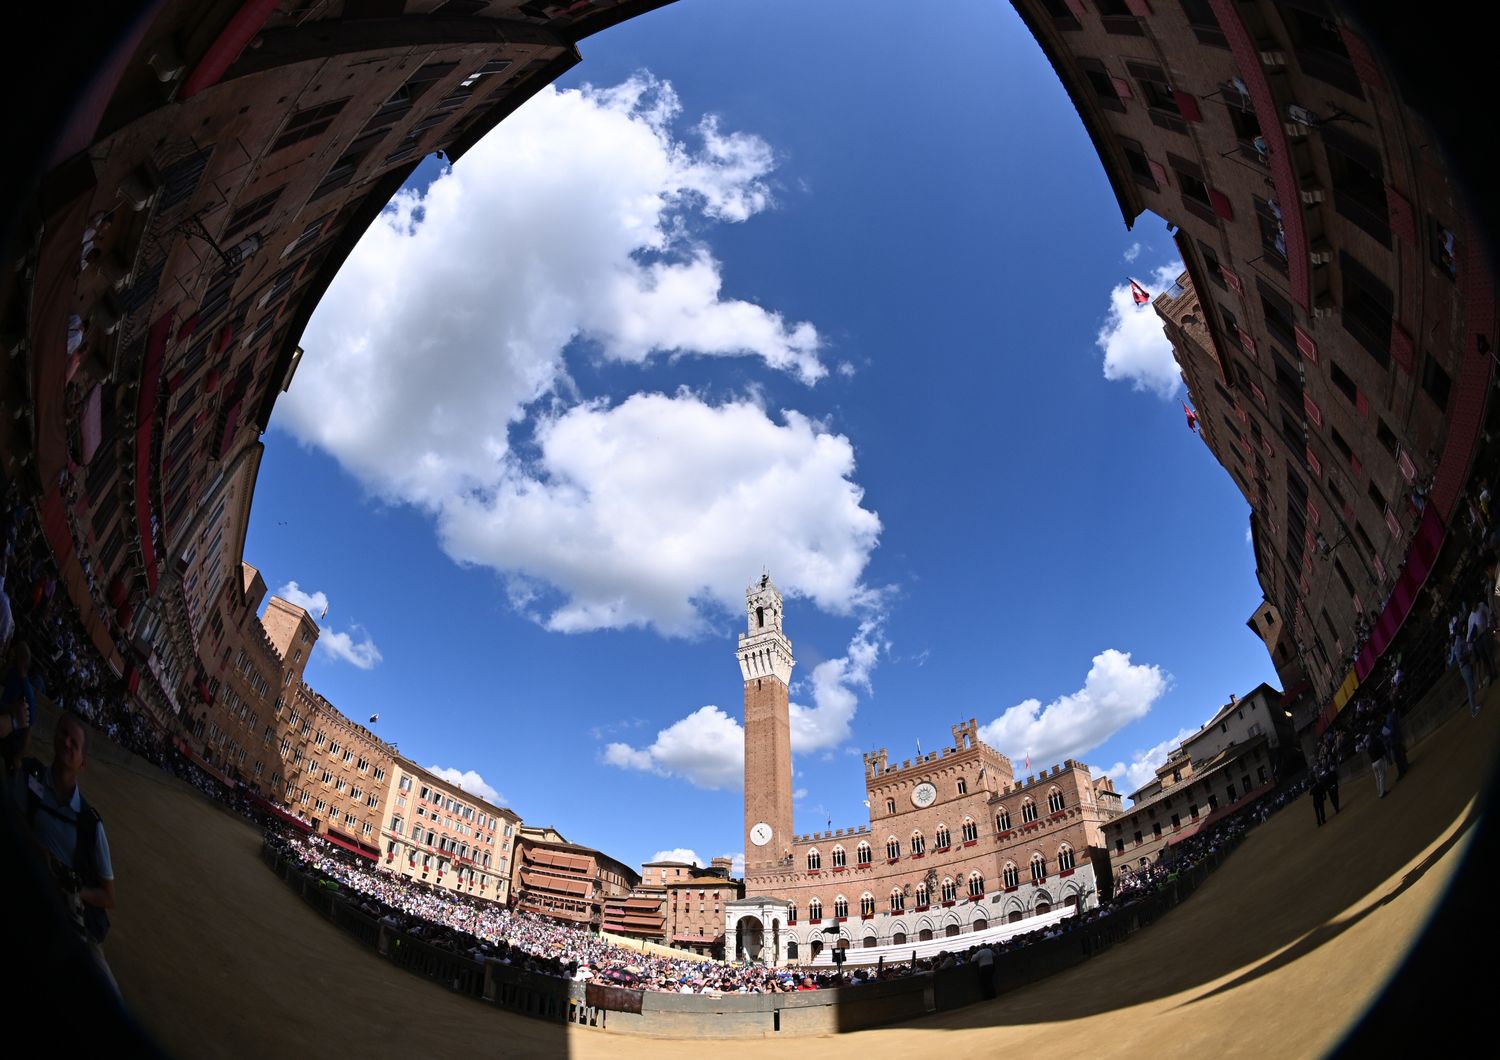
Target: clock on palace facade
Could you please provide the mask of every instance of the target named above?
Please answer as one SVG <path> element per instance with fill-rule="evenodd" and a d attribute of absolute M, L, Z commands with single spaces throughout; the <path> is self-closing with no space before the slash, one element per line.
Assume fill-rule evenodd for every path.
<path fill-rule="evenodd" d="M 758 846 L 765 846 L 771 839 L 773 835 L 773 829 L 767 822 L 759 822 L 752 827 L 749 834 L 752 842 Z"/>
<path fill-rule="evenodd" d="M 937 790 L 931 782 L 923 782 L 914 788 L 911 797 L 913 804 L 919 808 L 927 808 L 935 802 L 937 797 Z"/>

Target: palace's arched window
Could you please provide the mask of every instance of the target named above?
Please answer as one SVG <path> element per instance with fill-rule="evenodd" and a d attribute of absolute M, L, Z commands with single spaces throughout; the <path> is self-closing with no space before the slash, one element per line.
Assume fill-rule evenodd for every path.
<path fill-rule="evenodd" d="M 971 897 L 982 897 L 985 892 L 984 880 L 982 875 L 976 871 L 971 873 L 968 882 L 968 892 Z"/>
<path fill-rule="evenodd" d="M 935 838 L 935 844 L 936 848 L 941 849 L 948 848 L 951 844 L 951 835 L 948 828 L 945 824 L 939 824 Z"/>
<path fill-rule="evenodd" d="M 863 866 L 868 865 L 872 863 L 872 852 L 868 842 L 861 841 L 857 848 L 856 854 L 857 864 Z"/>
<path fill-rule="evenodd" d="M 886 810 L 887 814 L 892 815 L 896 813 L 896 801 L 892 798 L 887 798 L 886 803 Z"/>
<path fill-rule="evenodd" d="M 890 897 L 890 912 L 894 914 L 904 912 L 904 892 L 898 888 L 892 891 Z"/>
<path fill-rule="evenodd" d="M 964 843 L 977 841 L 978 835 L 977 824 L 970 818 L 965 818 L 962 827 L 962 836 Z"/>
<path fill-rule="evenodd" d="M 917 885 L 915 893 L 915 900 L 918 908 L 924 908 L 928 906 L 930 897 L 929 888 L 925 881 Z"/>
<path fill-rule="evenodd" d="M 1013 889 L 1019 886 L 1019 872 L 1017 866 L 1012 862 L 1007 862 L 1003 870 L 1002 876 L 1004 888 Z"/>
<path fill-rule="evenodd" d="M 945 877 L 941 885 L 941 890 L 942 900 L 946 902 L 956 901 L 957 886 L 953 879 Z"/>
<path fill-rule="evenodd" d="M 846 854 L 844 849 L 841 845 L 835 847 L 832 852 L 832 864 L 834 868 L 842 868 L 846 867 Z"/>
<path fill-rule="evenodd" d="M 1055 813 L 1064 810 L 1064 796 L 1060 790 L 1054 788 L 1049 793 L 1048 798 L 1049 812 Z"/>
<path fill-rule="evenodd" d="M 891 860 L 897 860 L 900 856 L 900 845 L 898 840 L 893 836 L 888 838 L 887 847 L 887 857 Z"/>
<path fill-rule="evenodd" d="M 965 778 L 959 778 L 956 783 L 957 795 L 963 795 L 967 794 L 967 783 Z"/>
<path fill-rule="evenodd" d="M 870 917 L 875 914 L 875 899 L 870 893 L 866 892 L 860 899 L 861 916 Z"/>
<path fill-rule="evenodd" d="M 816 850 L 808 851 L 807 858 L 807 867 L 809 871 L 817 871 L 821 869 L 821 854 Z"/>
<path fill-rule="evenodd" d="M 1036 805 L 1032 800 L 1028 798 L 1024 802 L 1022 808 L 1022 817 L 1023 823 L 1029 823 L 1035 821 L 1038 815 Z"/>
<path fill-rule="evenodd" d="M 1039 853 L 1035 853 L 1032 858 L 1030 864 L 1031 876 L 1034 883 L 1039 883 L 1045 880 L 1046 876 L 1046 869 L 1045 858 Z"/>
<path fill-rule="evenodd" d="M 788 914 L 788 924 L 794 924 L 797 922 L 797 907 L 795 903 L 791 903 Z"/>
<path fill-rule="evenodd" d="M 847 918 L 848 914 L 848 904 L 846 899 L 842 894 L 836 897 L 834 904 L 834 913 L 835 917 L 840 919 Z"/>
<path fill-rule="evenodd" d="M 1007 809 L 1003 808 L 996 814 L 996 826 L 997 832 L 1007 832 L 1011 830 L 1011 820 L 1010 815 Z"/>
<path fill-rule="evenodd" d="M 1067 844 L 1063 844 L 1060 848 L 1058 854 L 1058 865 L 1059 871 L 1068 871 L 1073 869 L 1075 863 L 1074 852 Z"/>
<path fill-rule="evenodd" d="M 817 922 L 822 920 L 822 909 L 821 900 L 817 898 L 810 899 L 808 907 L 808 916 L 810 921 Z"/>
<path fill-rule="evenodd" d="M 911 840 L 911 852 L 913 856 L 919 856 L 925 854 L 925 840 L 920 830 L 914 830 Z"/>

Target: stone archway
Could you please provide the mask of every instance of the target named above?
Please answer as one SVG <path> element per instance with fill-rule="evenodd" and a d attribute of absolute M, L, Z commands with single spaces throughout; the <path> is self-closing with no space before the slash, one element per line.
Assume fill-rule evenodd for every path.
<path fill-rule="evenodd" d="M 761 920 L 752 914 L 740 917 L 736 924 L 736 945 L 735 949 L 736 959 L 747 960 L 753 963 L 763 963 L 766 955 L 766 944 L 765 929 Z"/>

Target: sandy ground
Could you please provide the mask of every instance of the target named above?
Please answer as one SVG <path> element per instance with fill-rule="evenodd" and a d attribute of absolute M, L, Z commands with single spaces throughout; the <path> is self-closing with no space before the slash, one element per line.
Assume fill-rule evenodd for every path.
<path fill-rule="evenodd" d="M 1475 796 L 1500 743 L 1500 688 L 1496 685 L 1480 720 L 1460 714 L 1411 753 L 1412 770 L 1382 801 L 1368 776 L 1343 787 L 1343 811 L 1320 830 L 1305 798 L 1263 825 L 1190 900 L 1151 927 L 1093 961 L 993 1001 L 896 1026 L 799 1042 L 820 1057 L 989 1056 L 1072 1044 L 1102 1056 L 1311 1056 L 1327 1053 L 1357 1020 L 1401 962 L 1460 865 L 1478 818 Z M 182 1057 L 270 1055 L 468 1055 L 666 1058 L 700 1055 L 704 1042 L 649 1039 L 544 1024 L 459 997 L 384 963 L 308 910 L 258 859 L 259 835 L 176 781 L 107 748 L 90 761 L 84 787 L 107 823 L 120 898 L 106 952 L 128 1003 L 167 1049 Z M 740 1040 L 731 1047 L 737 1056 L 772 1057 L 786 1052 L 786 1041 Z"/>

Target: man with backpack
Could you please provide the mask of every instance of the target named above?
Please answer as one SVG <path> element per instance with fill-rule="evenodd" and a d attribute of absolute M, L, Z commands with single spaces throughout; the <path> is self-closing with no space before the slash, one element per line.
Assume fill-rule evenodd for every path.
<path fill-rule="evenodd" d="M 17 783 L 21 811 L 34 839 L 44 856 L 79 930 L 117 993 L 118 989 L 99 948 L 110 926 L 106 911 L 115 907 L 114 879 L 106 834 L 98 814 L 82 796 L 77 780 L 85 764 L 87 730 L 79 717 L 65 712 L 59 716 L 54 733 L 53 761 L 49 768 L 33 757 L 23 760 Z"/>

